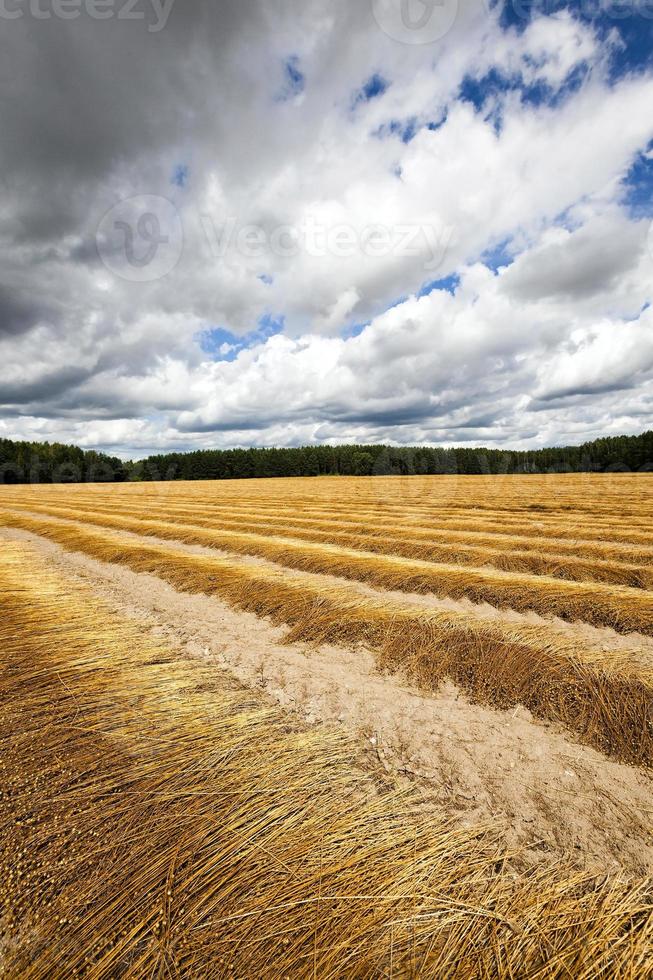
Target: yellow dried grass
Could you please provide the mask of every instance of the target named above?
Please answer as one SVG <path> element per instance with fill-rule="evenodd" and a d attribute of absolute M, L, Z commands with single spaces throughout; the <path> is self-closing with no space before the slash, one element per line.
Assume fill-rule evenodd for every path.
<path fill-rule="evenodd" d="M 395 528 L 393 533 L 368 527 L 367 533 L 353 533 L 341 525 L 322 522 L 324 529 L 306 529 L 295 519 L 264 520 L 249 517 L 245 520 L 231 517 L 206 517 L 199 509 L 193 512 L 173 508 L 113 506 L 109 509 L 36 504 L 20 505 L 13 503 L 35 513 L 67 517 L 74 520 L 95 522 L 104 515 L 133 522 L 157 520 L 184 528 L 184 535 L 197 531 L 201 538 L 207 530 L 252 532 L 263 535 L 267 538 L 290 537 L 297 540 L 336 545 L 355 550 L 477 568 L 491 566 L 498 570 L 549 576 L 565 580 L 599 582 L 649 590 L 653 589 L 653 553 L 643 552 L 637 556 L 652 564 L 619 561 L 617 554 L 610 560 L 596 556 L 557 553 L 549 540 L 545 549 L 541 540 L 529 542 L 532 550 L 521 550 L 519 540 L 504 540 L 500 549 L 493 540 L 490 545 L 469 544 L 453 536 L 432 532 L 417 539 Z M 136 524 L 131 523 L 130 530 L 136 530 Z M 197 543 L 208 543 L 205 537 Z M 190 540 L 185 536 L 179 540 Z"/>
<path fill-rule="evenodd" d="M 473 699 L 505 708 L 522 702 L 538 717 L 562 722 L 590 744 L 625 761 L 646 765 L 653 765 L 653 669 L 627 649 L 587 649 L 579 639 L 566 639 L 545 627 L 494 618 L 482 619 L 455 612 L 434 612 L 414 604 L 383 601 L 346 587 L 329 585 L 312 576 L 226 558 L 176 550 L 107 531 L 91 531 L 75 524 L 19 515 L 0 515 L 0 522 L 27 530 L 104 561 L 124 564 L 135 571 L 153 573 L 181 590 L 218 595 L 230 604 L 292 627 L 288 638 L 354 644 L 361 641 L 378 654 L 380 666 L 390 670 L 403 669 L 424 687 L 435 688 L 445 676 L 460 684 Z"/>
<path fill-rule="evenodd" d="M 162 522 L 72 510 L 73 519 L 99 526 L 131 531 L 138 534 L 223 549 L 239 554 L 262 557 L 286 567 L 316 573 L 333 575 L 393 590 L 417 593 L 431 593 L 441 598 L 466 599 L 520 612 L 533 611 L 543 615 L 554 615 L 570 621 L 583 621 L 595 626 L 607 626 L 623 633 L 636 631 L 653 636 L 653 596 L 639 589 L 622 586 L 560 580 L 546 575 L 535 576 L 491 569 L 478 569 L 358 551 L 328 544 L 313 544 L 290 538 L 272 538 L 244 532 L 207 530 Z M 9 521 L 13 520 L 12 511 L 7 511 Z"/>
<path fill-rule="evenodd" d="M 114 616 L 84 588 L 43 569 L 40 557 L 23 544 L 4 546 L 0 558 L 0 734 L 4 775 L 0 812 L 0 964 L 10 980 L 197 978 L 245 977 L 260 980 L 390 976 L 468 980 L 509 977 L 644 980 L 653 976 L 653 888 L 651 882 L 597 878 L 556 868 L 518 875 L 502 856 L 495 833 L 453 827 L 448 821 L 422 820 L 407 797 L 377 790 L 340 734 L 289 729 L 286 719 L 206 665 L 185 661 L 150 640 L 138 627 Z"/>
<path fill-rule="evenodd" d="M 87 488 L 38 487 L 2 488 L 6 504 L 50 501 L 60 503 L 63 496 L 74 499 L 76 507 L 101 505 L 109 494 L 112 505 L 141 503 L 148 507 L 192 507 L 205 518 L 240 516 L 244 521 L 289 521 L 292 525 L 395 535 L 400 531 L 403 539 L 421 538 L 432 539 L 435 533 L 444 539 L 495 548 L 534 550 L 643 564 L 653 564 L 653 534 L 645 534 L 640 544 L 629 544 L 614 537 L 613 530 L 622 523 L 627 531 L 636 530 L 633 517 L 623 519 L 614 511 L 600 518 L 570 510 L 555 527 L 549 528 L 539 510 L 533 518 L 529 509 L 519 514 L 510 511 L 498 512 L 490 523 L 476 499 L 467 507 L 441 507 L 416 512 L 399 495 L 396 503 L 367 510 L 365 500 L 347 492 L 347 486 L 360 480 L 323 480 L 251 481 L 245 483 L 248 493 L 243 492 L 243 482 L 177 484 L 173 483 Z M 308 482 L 316 492 L 306 499 L 295 499 L 291 485 Z M 282 482 L 287 492 L 280 499 L 268 488 Z M 325 492 L 325 487 L 332 487 L 335 483 L 341 491 L 333 502 Z M 267 492 L 251 495 L 251 483 L 263 484 Z M 641 519 L 645 531 L 651 527 L 653 512 L 650 506 L 648 516 Z M 410 487 L 410 479 L 392 481 L 392 486 Z M 447 478 L 431 478 L 434 488 Z M 220 487 L 218 498 L 223 502 L 216 502 L 215 487 Z M 388 481 L 368 481 L 386 486 Z"/>
<path fill-rule="evenodd" d="M 651 505 L 653 478 L 650 474 L 578 474 L 545 476 L 437 477 L 287 479 L 251 481 L 243 480 L 220 482 L 164 483 L 112 488 L 121 498 L 133 500 L 140 496 L 150 502 L 154 499 L 169 501 L 193 499 L 205 506 L 245 506 L 251 511 L 276 515 L 280 509 L 299 516 L 304 512 L 321 513 L 330 519 L 347 518 L 353 513 L 377 520 L 385 516 L 392 521 L 421 520 L 427 523 L 457 520 L 472 528 L 483 527 L 486 520 L 498 525 L 498 530 L 515 524 L 514 531 L 529 527 L 535 534 L 548 535 L 547 525 L 559 524 L 561 534 L 581 537 L 584 528 L 598 541 L 611 538 L 613 531 L 648 531 L 644 544 L 651 542 Z M 104 487 L 75 487 L 72 491 L 81 498 L 105 493 Z M 55 496 L 61 488 L 52 488 Z"/>

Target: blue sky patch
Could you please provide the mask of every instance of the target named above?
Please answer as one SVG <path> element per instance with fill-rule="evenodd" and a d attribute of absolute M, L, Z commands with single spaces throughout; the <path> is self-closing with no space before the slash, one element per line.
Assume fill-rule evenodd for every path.
<path fill-rule="evenodd" d="M 412 141 L 419 129 L 417 117 L 414 116 L 404 120 L 394 119 L 384 124 L 374 131 L 373 135 L 379 138 L 383 138 L 395 136 L 399 138 L 402 142 L 406 144 Z"/>
<path fill-rule="evenodd" d="M 586 0 L 572 4 L 565 0 L 496 0 L 493 6 L 501 5 L 500 25 L 504 29 L 513 28 L 520 33 L 527 28 L 532 19 L 538 16 L 549 16 L 567 10 L 577 19 L 589 25 L 596 31 L 601 43 L 605 44 L 612 30 L 616 29 L 620 36 L 622 44 L 613 49 L 611 60 L 611 72 L 613 80 L 629 72 L 637 72 L 653 65 L 653 6 L 649 0 Z"/>
<path fill-rule="evenodd" d="M 472 104 L 477 112 L 481 112 L 489 98 L 495 94 L 507 91 L 508 87 L 497 70 L 493 69 L 480 79 L 469 75 L 465 76 L 459 88 L 459 98 Z"/>
<path fill-rule="evenodd" d="M 622 183 L 624 193 L 623 202 L 631 217 L 636 219 L 653 217 L 653 140 L 645 152 L 638 155 Z"/>
<path fill-rule="evenodd" d="M 379 73 L 375 73 L 369 78 L 357 92 L 355 92 L 352 98 L 352 108 L 368 102 L 383 95 L 388 88 L 390 83 L 383 78 Z"/>
<path fill-rule="evenodd" d="M 365 329 L 369 326 L 371 321 L 366 321 L 366 322 L 350 325 L 344 328 L 341 332 L 342 339 L 346 341 L 352 339 L 361 335 Z"/>
<path fill-rule="evenodd" d="M 411 142 L 421 129 L 425 129 L 429 131 L 438 131 L 447 121 L 448 113 L 445 111 L 439 120 L 421 121 L 416 115 L 402 119 L 393 119 L 379 126 L 372 134 L 376 138 L 382 139 L 394 137 L 398 137 L 402 143 L 407 144 Z"/>
<path fill-rule="evenodd" d="M 426 123 L 426 128 L 430 131 L 436 131 L 442 127 L 446 123 L 448 116 L 448 111 L 445 109 L 442 116 L 439 120 L 431 120 Z"/>
<path fill-rule="evenodd" d="M 181 188 L 185 188 L 188 183 L 190 174 L 189 165 L 180 163 L 176 165 L 173 171 L 171 182 L 174 186 Z"/>
<path fill-rule="evenodd" d="M 623 43 L 623 48 L 615 50 L 612 57 L 612 75 L 613 79 L 629 72 L 638 72 L 651 67 L 653 63 L 653 6 L 641 0 L 632 0 L 630 15 L 622 20 L 612 20 L 605 18 L 608 22 L 606 27 L 617 27 Z"/>
<path fill-rule="evenodd" d="M 460 282 L 460 278 L 458 274 L 453 274 L 437 280 L 430 281 L 424 284 L 416 294 L 418 298 L 428 295 L 436 290 L 447 291 L 453 295 Z"/>
<path fill-rule="evenodd" d="M 284 317 L 273 318 L 269 313 L 259 319 L 257 329 L 239 337 L 223 327 L 212 327 L 199 333 L 195 338 L 203 352 L 209 355 L 212 360 L 233 362 L 241 352 L 265 344 L 269 338 L 283 331 L 284 323 Z"/>
<path fill-rule="evenodd" d="M 480 260 L 485 266 L 496 273 L 499 268 L 511 265 L 514 259 L 514 252 L 511 248 L 512 238 L 510 237 L 492 246 L 482 253 Z"/>
<path fill-rule="evenodd" d="M 583 63 L 575 67 L 561 85 L 555 89 L 541 80 L 531 84 L 525 83 L 521 75 L 506 76 L 499 69 L 494 68 L 480 78 L 468 75 L 463 80 L 459 89 L 459 98 L 472 104 L 478 113 L 482 113 L 489 105 L 493 110 L 490 117 L 495 123 L 495 129 L 500 123 L 497 105 L 501 105 L 501 100 L 510 93 L 517 92 L 522 103 L 536 108 L 543 105 L 556 109 L 570 96 L 579 90 L 588 75 L 589 68 Z"/>
<path fill-rule="evenodd" d="M 300 61 L 298 55 L 291 55 L 283 62 L 284 82 L 282 90 L 277 97 L 277 101 L 287 101 L 301 94 L 304 90 L 306 82 L 304 73 L 300 69 Z"/>

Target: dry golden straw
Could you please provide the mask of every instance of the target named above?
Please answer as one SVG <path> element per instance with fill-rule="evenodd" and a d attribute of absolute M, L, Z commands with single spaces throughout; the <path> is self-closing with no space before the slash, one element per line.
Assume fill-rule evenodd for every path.
<path fill-rule="evenodd" d="M 291 626 L 290 639 L 352 643 L 362 642 L 377 653 L 382 668 L 404 669 L 426 688 L 436 687 L 447 676 L 462 686 L 471 698 L 505 708 L 520 703 L 542 718 L 562 722 L 589 743 L 625 761 L 653 765 L 653 668 L 633 650 L 589 648 L 580 641 L 543 626 L 493 617 L 477 618 L 464 613 L 432 611 L 411 603 L 386 602 L 383 597 L 363 595 L 353 587 L 331 585 L 314 576 L 215 555 L 195 554 L 108 531 L 91 531 L 72 523 L 6 513 L 0 521 L 38 534 L 103 561 L 124 564 L 135 571 L 153 573 L 183 591 L 216 594 L 233 605 Z"/>
<path fill-rule="evenodd" d="M 135 624 L 116 617 L 84 587 L 43 568 L 42 558 L 25 544 L 4 544 L 0 557 L 0 730 L 3 776 L 0 803 L 0 970 L 10 980 L 190 978 L 248 978 L 252 980 L 416 977 L 467 980 L 509 977 L 644 980 L 653 976 L 653 910 L 651 882 L 590 877 L 557 867 L 520 875 L 502 855 L 496 832 L 455 828 L 445 820 L 422 820 L 408 797 L 385 791 L 375 775 L 362 770 L 351 746 L 338 733 L 289 727 L 287 719 L 207 665 L 181 658 L 157 644 Z"/>
<path fill-rule="evenodd" d="M 653 555 L 644 550 L 634 553 L 615 553 L 613 546 L 603 554 L 595 545 L 579 549 L 551 539 L 544 553 L 542 540 L 503 537 L 500 541 L 490 538 L 471 543 L 458 532 L 408 532 L 395 526 L 392 530 L 360 525 L 350 530 L 351 522 L 310 521 L 312 527 L 302 527 L 301 519 L 290 517 L 267 520 L 254 516 L 238 519 L 230 509 L 229 516 L 215 516 L 206 508 L 144 507 L 77 507 L 29 504 L 27 510 L 101 524 L 101 517 L 123 518 L 122 526 L 143 530 L 145 522 L 155 520 L 180 527 L 178 534 L 186 541 L 192 533 L 200 544 L 220 543 L 219 537 L 207 535 L 207 529 L 246 532 L 253 530 L 267 538 L 290 536 L 297 540 L 340 545 L 348 549 L 475 567 L 491 566 L 499 570 L 550 576 L 567 580 L 602 582 L 650 590 L 653 582 Z M 12 502 L 12 507 L 21 506 L 20 502 Z"/>
<path fill-rule="evenodd" d="M 653 595 L 643 590 L 621 586 L 560 580 L 542 575 L 534 576 L 485 568 L 472 568 L 378 554 L 325 544 L 314 544 L 284 537 L 273 538 L 244 532 L 208 530 L 169 523 L 89 512 L 69 511 L 72 518 L 103 527 L 127 530 L 144 535 L 220 548 L 234 553 L 261 557 L 290 568 L 316 573 L 336 575 L 388 589 L 417 593 L 428 593 L 456 600 L 463 598 L 521 612 L 533 611 L 543 615 L 552 614 L 570 621 L 584 621 L 595 626 L 607 626 L 624 633 L 636 631 L 653 636 Z"/>

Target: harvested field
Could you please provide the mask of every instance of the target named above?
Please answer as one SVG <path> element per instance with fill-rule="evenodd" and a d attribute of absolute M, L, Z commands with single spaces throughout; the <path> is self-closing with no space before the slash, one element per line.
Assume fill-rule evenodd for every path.
<path fill-rule="evenodd" d="M 106 561 L 129 565 L 132 569 L 158 575 L 181 590 L 219 595 L 234 605 L 293 627 L 288 638 L 326 642 L 364 643 L 379 653 L 380 667 L 403 670 L 430 688 L 448 677 L 460 684 L 472 697 L 506 707 L 521 703 L 542 717 L 565 722 L 589 742 L 627 761 L 648 765 L 653 764 L 653 665 L 634 648 L 607 652 L 556 636 L 550 636 L 538 626 L 475 618 L 449 612 L 430 612 L 419 606 L 391 604 L 369 597 L 363 598 L 345 587 L 323 584 L 314 577 L 282 572 L 273 565 L 243 564 L 231 558 L 192 553 L 138 541 L 120 534 L 91 532 L 75 524 L 21 516 L 9 517 L 11 524 Z"/>
<path fill-rule="evenodd" d="M 0 946 L 5 972 L 24 977 L 151 975 L 343 976 L 413 975 L 490 976 L 508 970 L 591 977 L 608 968 L 613 976 L 633 976 L 633 966 L 650 972 L 651 902 L 648 885 L 600 881 L 551 869 L 525 878 L 511 871 L 492 835 L 421 822 L 407 798 L 390 794 L 357 764 L 353 748 L 332 732 L 294 732 L 283 718 L 210 668 L 175 659 L 165 648 L 151 646 L 134 627 L 113 618 L 91 595 L 42 570 L 27 546 L 5 547 L 0 573 L 3 595 L 3 709 L 0 722 L 6 783 L 14 819 L 3 818 L 0 835 L 3 866 L 3 933 L 19 937 Z"/>
<path fill-rule="evenodd" d="M 432 562 L 477 567 L 490 566 L 501 570 L 544 575 L 570 580 L 612 583 L 650 590 L 653 583 L 653 566 L 647 564 L 649 553 L 636 554 L 636 561 L 624 561 L 620 553 L 611 560 L 588 554 L 564 554 L 564 544 L 550 554 L 542 555 L 516 545 L 509 539 L 498 546 L 494 540 L 481 545 L 459 540 L 457 535 L 436 540 L 426 538 L 427 531 L 405 532 L 404 537 L 394 537 L 384 531 L 367 528 L 352 533 L 339 524 L 320 522 L 323 529 L 307 529 L 291 521 L 262 522 L 259 518 L 238 519 L 209 517 L 196 510 L 194 514 L 174 508 L 124 508 L 117 519 L 113 511 L 95 508 L 82 510 L 54 505 L 45 508 L 33 503 L 28 510 L 111 527 L 117 527 L 176 540 L 183 534 L 183 540 L 210 546 L 244 550 L 248 543 L 253 555 L 262 538 L 268 546 L 278 541 L 289 543 L 300 541 L 316 542 L 366 552 L 420 559 Z"/>
<path fill-rule="evenodd" d="M 596 626 L 609 626 L 620 632 L 638 631 L 653 636 L 653 595 L 633 588 L 559 581 L 542 575 L 535 578 L 524 574 L 501 572 L 483 568 L 477 569 L 376 554 L 327 544 L 310 544 L 281 536 L 265 536 L 227 530 L 215 531 L 181 524 L 115 515 L 87 511 L 55 508 L 54 517 L 63 511 L 67 518 L 78 522 L 125 530 L 175 541 L 205 545 L 227 551 L 264 558 L 290 568 L 339 576 L 390 589 L 418 593 L 431 593 L 441 597 L 462 598 L 523 612 L 530 610 L 543 614 L 550 613 L 569 620 L 582 620 Z"/>
<path fill-rule="evenodd" d="M 647 799 L 653 755 L 653 477 L 613 476 L 347 478 L 0 488 L 0 579 L 3 597 L 0 737 L 9 789 L 0 802 L 3 915 L 0 925 L 0 971 L 10 978 L 63 976 L 343 977 L 653 976 L 651 881 L 634 870 L 649 865 L 653 798 Z M 280 694 L 272 699 L 244 672 L 176 647 L 181 624 L 164 618 L 170 645 L 99 597 L 97 579 L 84 584 L 62 560 L 48 571 L 40 542 L 103 568 L 127 569 L 135 587 L 153 577 L 175 590 L 267 619 L 311 676 L 311 650 L 328 644 L 412 690 L 413 706 L 455 684 L 467 712 L 523 712 L 535 745 L 538 725 L 548 726 L 579 760 L 594 751 L 622 766 L 586 787 L 588 813 L 619 794 L 630 828 L 623 859 L 606 845 L 579 820 L 574 848 L 545 830 L 546 790 L 536 806 L 532 839 L 507 833 L 508 797 L 484 797 L 481 822 L 464 819 L 445 793 L 457 780 L 423 775 L 429 740 L 420 738 L 421 776 L 369 754 L 369 734 L 331 715 L 298 717 Z M 510 799 L 536 799 L 521 792 L 518 769 Z M 426 701 L 413 715 L 422 726 L 429 713 Z M 364 701 L 366 690 L 350 690 L 350 702 Z M 537 820 L 548 843 L 537 850 Z M 592 861 L 583 863 L 583 832 Z M 300 698 L 301 666 L 293 691 Z"/>

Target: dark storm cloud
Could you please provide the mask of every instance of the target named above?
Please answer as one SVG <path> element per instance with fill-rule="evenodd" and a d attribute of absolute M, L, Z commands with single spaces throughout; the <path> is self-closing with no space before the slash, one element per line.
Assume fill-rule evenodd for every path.
<path fill-rule="evenodd" d="M 314 423 L 325 422 L 344 425 L 397 426 L 417 423 L 434 416 L 433 408 L 429 407 L 427 399 L 414 406 L 360 410 L 324 408 L 312 406 L 284 412 L 273 410 L 265 416 L 245 412 L 210 421 L 203 422 L 199 419 L 185 422 L 180 420 L 176 425 L 181 432 L 222 432 L 239 431 L 245 428 L 256 430 L 264 430 L 280 424 L 291 422 L 295 423 L 308 420 Z"/>
<path fill-rule="evenodd" d="M 34 327 L 44 313 L 43 309 L 20 290 L 13 290 L 0 284 L 0 337 L 13 336 L 25 333 Z"/>
<path fill-rule="evenodd" d="M 64 367 L 35 380 L 24 381 L 17 377 L 14 382 L 0 384 L 0 405 L 25 405 L 41 403 L 46 404 L 56 398 L 68 389 L 88 379 L 91 375 L 90 371 L 74 367 Z"/>
<path fill-rule="evenodd" d="M 496 417 L 492 414 L 487 414 L 482 416 L 476 416 L 466 421 L 457 423 L 450 423 L 450 428 L 455 430 L 474 429 L 482 429 L 491 428 L 496 425 Z"/>
<path fill-rule="evenodd" d="M 68 254 L 68 260 L 72 263 L 79 263 L 83 265 L 96 265 L 101 261 L 96 238 L 88 236 L 84 239 L 72 246 Z"/>
<path fill-rule="evenodd" d="M 583 299 L 613 290 L 627 271 L 631 270 L 644 252 L 647 226 L 643 224 L 629 226 L 623 221 L 596 222 L 593 226 L 567 234 L 562 233 L 555 242 L 545 244 L 518 258 L 502 277 L 503 288 L 517 299 L 531 301 L 548 298 Z"/>
<path fill-rule="evenodd" d="M 412 424 L 421 421 L 427 418 L 432 418 L 445 413 L 427 396 L 411 400 L 408 404 L 391 404 L 381 407 L 372 406 L 353 409 L 342 406 L 338 409 L 332 408 L 326 408 L 319 416 L 333 422 L 364 424 L 378 426 Z"/>
<path fill-rule="evenodd" d="M 564 389 L 557 390 L 549 395 L 543 395 L 531 401 L 528 408 L 532 411 L 548 411 L 553 404 L 569 406 L 582 401 L 588 401 L 593 395 L 613 393 L 623 391 L 632 390 L 636 385 L 634 380 L 623 379 L 618 381 L 607 381 L 599 383 L 579 383 L 575 385 L 571 385 Z"/>
<path fill-rule="evenodd" d="M 145 20 L 96 20 L 84 13 L 70 23 L 55 17 L 37 21 L 27 13 L 19 20 L 3 20 L 0 36 L 0 79 L 4 96 L 0 106 L 0 125 L 3 136 L 0 154 L 3 174 L 20 178 L 29 196 L 28 180 L 33 182 L 32 192 L 56 196 L 62 211 L 75 202 L 60 199 L 67 186 L 72 198 L 89 183 L 105 177 L 118 165 L 146 161 L 155 162 L 159 151 L 175 144 L 192 148 L 214 140 L 214 150 L 228 158 L 236 152 L 244 165 L 257 145 L 257 133 L 251 133 L 251 141 L 230 140 L 232 115 L 228 107 L 247 113 L 261 97 L 259 66 L 246 62 L 246 52 L 285 20 L 293 21 L 291 6 L 275 10 L 255 0 L 220 0 L 219 4 L 199 0 L 175 0 L 164 28 L 154 34 L 149 31 L 154 14 L 147 0 L 140 4 L 149 15 Z"/>
<path fill-rule="evenodd" d="M 26 14 L 21 20 L 4 22 L 0 47 L 1 76 L 6 94 L 1 111 L 3 137 L 2 156 L 5 167 L 47 179 L 67 176 L 71 182 L 102 176 L 119 160 L 130 160 L 168 144 L 175 135 L 182 139 L 220 116 L 214 110 L 222 93 L 210 90 L 213 70 L 219 68 L 236 33 L 262 28 L 261 5 L 251 2 L 224 2 L 210 5 L 193 0 L 175 4 L 164 30 L 151 35 L 145 22 L 116 19 L 97 21 L 84 14 L 70 23 L 56 18 L 38 22 Z"/>

